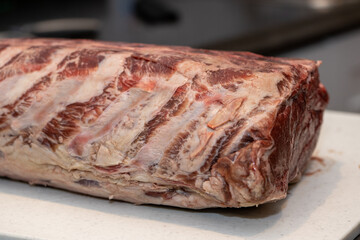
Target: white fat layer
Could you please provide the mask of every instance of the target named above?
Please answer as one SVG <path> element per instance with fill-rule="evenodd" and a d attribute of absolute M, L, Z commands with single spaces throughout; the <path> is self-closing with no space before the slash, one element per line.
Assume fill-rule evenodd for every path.
<path fill-rule="evenodd" d="M 265 113 L 257 114 L 249 118 L 248 116 L 250 112 L 259 107 L 259 102 L 266 96 L 277 99 L 280 97 L 276 84 L 283 79 L 277 74 L 273 74 L 265 73 L 267 74 L 258 73 L 252 78 L 244 82 L 242 87 L 240 87 L 234 95 L 230 95 L 222 96 L 222 99 L 226 102 L 231 102 L 231 99 L 242 97 L 246 100 L 232 118 L 237 119 L 246 118 L 247 120 L 239 134 L 233 138 L 232 142 L 224 149 L 222 155 L 226 155 L 236 150 L 236 147 L 246 131 L 246 130 L 250 129 L 259 124 L 262 119 L 268 116 L 269 113 L 273 112 L 277 105 L 281 101 L 280 99 L 270 106 L 266 106 Z M 180 170 L 187 172 L 192 172 L 198 170 L 205 163 L 207 156 L 209 156 L 214 146 L 218 144 L 218 140 L 225 135 L 225 130 L 235 123 L 232 121 L 220 127 L 218 127 L 214 130 L 213 135 L 205 147 L 200 155 L 193 159 L 190 158 L 191 151 L 199 145 L 200 131 L 195 132 L 183 146 L 190 146 L 190 151 L 186 153 L 186 154 L 180 151 Z M 212 105 L 212 106 L 207 113 L 207 119 L 199 124 L 201 127 L 205 125 L 217 114 L 219 110 L 226 108 L 218 105 Z M 259 82 L 256 78 L 263 79 Z"/>
<path fill-rule="evenodd" d="M 116 101 L 109 105 L 103 113 L 98 119 L 95 124 L 89 127 L 83 127 L 80 133 L 73 138 L 73 142 L 75 141 L 79 141 L 78 139 L 86 138 L 88 140 L 84 144 L 84 151 L 82 156 L 87 156 L 91 152 L 89 151 L 91 143 L 98 140 L 103 137 L 118 125 L 126 115 L 129 112 L 136 106 L 145 98 L 149 95 L 149 93 L 140 89 L 132 89 L 122 94 L 118 97 Z M 71 144 L 69 150 L 72 155 L 78 155 L 73 152 Z"/>
<path fill-rule="evenodd" d="M 0 57 L 0 67 L 2 67 L 4 65 L 15 56 L 20 53 L 27 48 L 29 47 L 25 46 L 17 46 L 15 47 L 8 47 L 2 51 L 1 50 Z"/>
<path fill-rule="evenodd" d="M 94 141 L 102 137 L 104 137 L 100 144 L 104 145 L 109 149 L 108 160 L 105 164 L 114 165 L 119 163 L 124 159 L 124 155 L 129 148 L 131 143 L 135 138 L 144 128 L 144 124 L 154 116 L 161 106 L 162 106 L 170 99 L 176 88 L 184 84 L 188 79 L 180 74 L 175 73 L 167 82 L 159 80 L 152 93 L 139 88 L 134 87 L 123 93 L 119 96 L 117 100 L 109 105 L 93 126 L 89 128 L 84 127 L 80 134 L 77 136 L 89 136 L 89 143 Z M 90 144 L 87 144 L 84 154 L 89 153 Z M 139 82 L 146 82 L 150 79 L 143 77 Z M 104 130 L 104 126 L 108 126 L 111 125 L 107 130 Z"/>
<path fill-rule="evenodd" d="M 58 51 L 51 56 L 50 63 L 45 66 L 44 68 L 39 71 L 35 71 L 30 73 L 18 75 L 11 77 L 5 79 L 4 81 L 0 82 L 0 89 L 6 89 L 0 96 L 0 102 L 2 106 L 13 103 L 25 93 L 29 89 L 35 84 L 40 81 L 42 77 L 46 76 L 49 73 L 55 70 L 58 63 L 64 58 L 63 56 L 69 51 L 64 49 Z"/>
<path fill-rule="evenodd" d="M 188 79 L 180 74 L 176 73 L 167 81 L 158 81 L 152 93 L 136 87 L 130 89 L 119 96 L 117 100 L 109 105 L 93 126 L 89 127 L 83 127 L 80 134 L 74 138 L 81 136 L 87 136 L 90 142 L 85 145 L 83 156 L 90 153 L 90 143 L 98 139 L 102 139 L 100 143 L 103 149 L 97 151 L 97 158 L 101 158 L 95 162 L 101 166 L 109 166 L 118 164 L 124 160 L 124 155 L 129 148 L 131 143 L 143 129 L 145 123 L 149 121 L 170 98 L 178 87 L 186 83 Z M 144 82 L 148 82 L 148 77 L 144 76 L 139 83 Z M 105 130 L 103 126 L 111 126 Z"/>
<path fill-rule="evenodd" d="M 117 148 L 120 152 L 125 153 L 130 149 L 130 145 L 139 134 L 144 130 L 144 126 L 146 122 L 150 121 L 156 114 L 170 99 L 178 87 L 179 87 L 186 83 L 188 79 L 182 75 L 178 73 L 174 73 L 172 77 L 166 82 L 164 81 L 160 81 L 154 90 L 152 94 L 150 99 L 145 99 L 148 101 L 143 101 L 144 106 L 140 110 L 129 113 L 125 119 L 125 121 L 129 122 L 134 125 L 127 127 L 119 125 L 119 126 L 111 136 L 109 136 L 115 148 Z"/>
<path fill-rule="evenodd" d="M 193 106 L 189 108 L 189 110 L 182 115 L 171 118 L 166 125 L 162 126 L 156 130 L 156 134 L 150 138 L 149 142 L 143 147 L 140 150 L 134 159 L 139 162 L 144 166 L 148 166 L 157 163 L 161 160 L 164 153 L 168 146 L 172 140 L 191 120 L 196 119 L 204 112 L 205 108 L 203 102 L 194 102 Z"/>
<path fill-rule="evenodd" d="M 18 130 L 26 127 L 31 124 L 39 130 L 43 128 L 47 122 L 57 115 L 56 114 L 64 109 L 67 105 L 78 102 L 84 102 L 89 100 L 90 98 L 101 94 L 105 86 L 109 84 L 120 71 L 122 71 L 122 67 L 123 57 L 115 54 L 106 57 L 95 72 L 85 77 L 73 78 L 68 78 L 61 81 L 51 80 L 56 81 L 45 91 L 38 94 L 42 97 L 39 97 L 40 101 L 34 102 L 30 108 L 22 116 L 12 121 L 12 128 Z M 49 68 L 47 72 L 52 71 Z"/>

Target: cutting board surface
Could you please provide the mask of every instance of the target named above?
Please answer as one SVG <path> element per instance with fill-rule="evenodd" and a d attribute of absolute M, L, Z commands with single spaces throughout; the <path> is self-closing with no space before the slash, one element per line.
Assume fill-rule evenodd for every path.
<path fill-rule="evenodd" d="M 288 197 L 278 202 L 265 204 L 258 207 L 235 209 L 213 209 L 197 211 L 166 207 L 145 205 L 139 206 L 122 202 L 105 200 L 45 187 L 33 186 L 23 183 L 0 178 L 0 239 L 130 239 L 134 240 L 139 239 L 189 239 L 193 240 L 202 239 L 268 239 L 353 239 L 360 231 L 360 115 L 339 112 L 327 111 L 325 117 L 320 139 L 313 155 L 319 157 L 311 161 L 306 174 L 300 182 L 290 186 Z"/>

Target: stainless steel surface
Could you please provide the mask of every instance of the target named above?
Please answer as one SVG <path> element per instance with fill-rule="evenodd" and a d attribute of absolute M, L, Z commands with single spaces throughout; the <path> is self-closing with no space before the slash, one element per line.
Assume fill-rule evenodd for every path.
<path fill-rule="evenodd" d="M 42 22 L 47 22 L 56 19 L 65 19 L 68 25 L 74 25 L 69 20 L 74 19 L 89 18 L 97 20 L 102 27 L 97 29 L 93 37 L 102 40 L 136 42 L 173 45 L 187 45 L 195 47 L 229 50 L 244 50 L 262 52 L 286 47 L 290 44 L 297 44 L 319 36 L 356 25 L 360 26 L 360 0 L 272 0 L 181 0 L 109 0 L 105 1 L 87 0 L 73 1 L 69 0 L 37 1 L 31 2 L 23 0 L 17 0 L 11 5 L 12 1 L 5 0 L 11 7 L 0 15 L 0 31 L 8 33 L 12 30 L 12 36 L 21 36 L 21 32 L 26 35 L 28 31 L 22 26 Z M 164 11 L 169 11 L 177 17 L 170 19 L 161 17 Z M 313 6 L 315 2 L 327 2 L 329 7 L 317 8 Z M 62 37 L 61 33 L 53 36 L 49 30 L 49 36 Z M 152 2 L 157 2 L 152 7 L 148 4 Z M 81 33 L 75 36 L 82 38 Z M 152 21 L 157 17 L 159 21 Z M 60 28 L 56 24 L 53 28 Z M 139 13 L 139 4 L 142 9 Z M 44 37 L 46 33 L 39 34 Z M 0 3 L 0 14 L 2 9 Z M 82 37 L 90 37 L 86 35 Z"/>
<path fill-rule="evenodd" d="M 337 7 L 356 2 L 356 0 L 277 0 L 275 1 L 285 2 L 298 5 L 302 5 L 310 7 L 315 9 L 319 9 L 323 10 L 324 9 L 328 9 Z"/>
<path fill-rule="evenodd" d="M 26 24 L 20 28 L 20 31 L 32 33 L 37 34 L 42 34 L 54 32 L 71 31 L 97 31 L 101 28 L 101 24 L 99 20 L 90 18 L 67 18 L 63 19 L 62 18 L 58 19 L 55 19 L 42 21 Z"/>
<path fill-rule="evenodd" d="M 268 14 L 272 12 L 260 11 L 263 16 L 257 20 L 265 21 L 269 21 L 268 25 L 263 26 L 259 28 L 252 28 L 243 32 L 236 37 L 224 39 L 221 41 L 209 43 L 205 48 L 227 50 L 242 50 L 253 51 L 272 55 L 276 52 L 282 51 L 302 45 L 335 33 L 355 28 L 360 26 L 360 1 L 355 0 L 349 3 L 330 8 L 324 9 L 314 9 L 304 4 L 291 4 L 291 1 L 283 4 L 282 9 L 275 7 L 279 12 L 277 13 L 285 20 L 272 25 L 272 18 Z M 273 2 L 267 0 L 266 2 L 255 6 L 256 9 L 261 9 L 261 7 L 266 7 L 271 9 Z M 295 17 L 291 19 L 284 19 L 284 12 Z M 269 19 L 264 18 L 267 14 Z"/>
<path fill-rule="evenodd" d="M 284 23 L 305 17 L 312 11 L 301 7 L 279 3 L 271 6 L 270 2 L 227 0 L 185 0 L 181 1 L 173 0 L 161 1 L 177 12 L 179 16 L 179 20 L 171 24 L 166 23 L 162 24 L 152 25 L 142 21 L 134 15 L 131 11 L 132 6 L 135 1 L 131 0 L 117 1 L 119 0 L 109 0 L 107 7 L 107 14 L 104 20 L 104 29 L 100 34 L 100 38 L 105 39 L 123 41 L 178 45 L 188 45 L 196 47 L 202 47 L 220 42 L 227 39 L 233 39 L 251 32 L 256 32 L 262 29 L 274 27 Z"/>

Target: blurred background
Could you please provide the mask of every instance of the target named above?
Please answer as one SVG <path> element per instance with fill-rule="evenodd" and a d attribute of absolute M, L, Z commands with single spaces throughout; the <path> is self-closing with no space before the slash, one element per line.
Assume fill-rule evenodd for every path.
<path fill-rule="evenodd" d="M 298 58 L 306 58 L 323 61 L 320 70 L 321 79 L 331 95 L 329 109 L 360 113 L 360 0 L 102 0 L 51 0 L 0 0 L 0 38 L 19 37 L 43 37 L 84 38 L 111 41 L 135 42 L 174 45 L 185 45 L 200 48 L 249 51 L 267 55 Z"/>

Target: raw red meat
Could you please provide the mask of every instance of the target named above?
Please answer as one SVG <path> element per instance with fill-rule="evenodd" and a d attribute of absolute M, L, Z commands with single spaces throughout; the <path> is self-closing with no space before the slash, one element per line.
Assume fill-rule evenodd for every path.
<path fill-rule="evenodd" d="M 298 180 L 314 149 L 318 137 L 324 109 L 328 101 L 328 96 L 318 77 L 318 62 L 307 60 L 272 58 L 246 52 L 224 52 L 194 49 L 186 47 L 175 47 L 134 44 L 99 42 L 83 40 L 35 39 L 9 39 L 0 41 L 0 176 L 66 189 L 91 195 L 139 203 L 162 204 L 190 208 L 227 207 L 252 206 L 286 197 L 289 182 Z"/>

